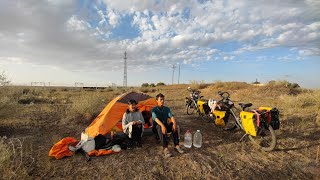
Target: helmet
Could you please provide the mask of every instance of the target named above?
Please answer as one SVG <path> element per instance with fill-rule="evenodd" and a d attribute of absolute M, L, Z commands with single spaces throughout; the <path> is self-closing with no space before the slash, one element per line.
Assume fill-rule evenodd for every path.
<path fill-rule="evenodd" d="M 216 103 L 216 101 L 212 98 L 211 97 L 208 101 L 208 105 L 209 107 L 213 107 Z"/>

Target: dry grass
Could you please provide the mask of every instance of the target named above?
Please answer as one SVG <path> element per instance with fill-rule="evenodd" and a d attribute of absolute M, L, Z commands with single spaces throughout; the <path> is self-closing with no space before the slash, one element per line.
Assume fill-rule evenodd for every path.
<path fill-rule="evenodd" d="M 190 87 L 193 89 L 203 89 L 207 87 L 208 87 L 209 84 L 208 84 L 203 81 L 198 81 L 192 80 L 190 83 Z"/>
<path fill-rule="evenodd" d="M 31 179 L 28 175 L 26 166 L 32 165 L 32 163 L 28 165 L 23 161 L 28 159 L 24 157 L 24 153 L 23 144 L 20 139 L 16 138 L 11 138 L 7 139 L 6 137 L 0 137 L 0 165 L 1 163 L 0 170 L 0 174 L 2 174 L 2 178 L 5 179 Z"/>
<path fill-rule="evenodd" d="M 202 122 L 195 116 L 185 114 L 184 99 L 188 94 L 187 88 L 190 84 L 170 85 L 152 88 L 109 89 L 92 91 L 68 88 L 50 88 L 10 87 L 0 88 L 0 137 L 7 136 L 7 139 L 0 138 L 0 179 L 126 179 L 130 177 L 134 179 L 287 179 L 318 179 L 320 170 L 320 141 L 320 90 L 309 90 L 287 87 L 282 83 L 276 83 L 262 87 L 240 82 L 216 82 L 212 84 L 203 86 L 198 82 L 194 82 L 194 86 L 200 88 L 205 98 L 218 98 L 217 91 L 227 91 L 231 93 L 231 98 L 236 102 L 252 102 L 255 107 L 262 106 L 279 107 L 281 114 L 281 129 L 277 130 L 278 144 L 275 151 L 267 153 L 260 152 L 248 141 L 238 142 L 243 134 L 239 130 L 233 133 L 224 131 L 205 122 Z M 116 96 L 130 90 L 143 91 L 154 97 L 159 93 L 165 94 L 166 103 L 173 111 L 183 133 L 187 129 L 194 131 L 200 129 L 203 134 L 203 147 L 199 149 L 191 148 L 183 156 L 175 153 L 173 158 L 165 159 L 162 155 L 161 146 L 155 143 L 153 137 L 144 137 L 143 149 L 134 149 L 102 157 L 93 157 L 91 162 L 84 162 L 84 158 L 77 154 L 73 157 L 56 160 L 49 158 L 47 154 L 52 145 L 64 137 L 70 136 L 79 139 L 80 133 L 89 125 L 91 120 Z M 27 97 L 44 100 L 23 104 L 18 101 Z"/>

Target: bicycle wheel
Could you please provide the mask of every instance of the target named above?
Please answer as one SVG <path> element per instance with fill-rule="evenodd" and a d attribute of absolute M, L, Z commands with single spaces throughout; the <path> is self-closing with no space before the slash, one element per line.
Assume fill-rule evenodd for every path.
<path fill-rule="evenodd" d="M 186 107 L 186 113 L 189 115 L 193 114 L 195 110 L 195 108 L 191 105 L 193 104 L 188 104 Z"/>
<path fill-rule="evenodd" d="M 262 151 L 272 151 L 275 147 L 277 142 L 275 133 L 271 125 L 270 124 L 268 129 L 263 128 L 259 129 L 256 137 L 249 135 L 249 138 L 254 144 L 259 146 Z"/>
<path fill-rule="evenodd" d="M 207 123 L 213 123 L 211 124 L 215 125 L 215 119 L 216 117 L 211 113 L 210 113 L 206 115 L 206 119 L 205 119 Z"/>
<path fill-rule="evenodd" d="M 236 117 L 234 117 L 231 113 L 228 120 L 226 123 L 224 130 L 228 131 L 232 131 L 236 129 L 237 127 Z"/>
<path fill-rule="evenodd" d="M 208 122 L 210 122 L 210 115 L 209 114 L 205 114 L 199 113 L 199 118 L 200 116 L 202 120 Z M 211 118 L 212 120 L 212 117 Z"/>

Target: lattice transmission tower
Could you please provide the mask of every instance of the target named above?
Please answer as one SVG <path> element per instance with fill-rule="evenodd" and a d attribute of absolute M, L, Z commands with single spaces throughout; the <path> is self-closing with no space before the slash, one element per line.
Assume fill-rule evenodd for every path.
<path fill-rule="evenodd" d="M 127 85 L 127 55 L 126 57 L 127 54 L 125 50 L 124 57 L 124 72 L 123 87 L 125 87 L 126 89 Z"/>

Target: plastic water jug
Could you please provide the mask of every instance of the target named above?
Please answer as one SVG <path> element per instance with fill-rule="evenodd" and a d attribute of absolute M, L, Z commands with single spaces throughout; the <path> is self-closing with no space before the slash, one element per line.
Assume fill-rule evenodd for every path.
<path fill-rule="evenodd" d="M 202 145 L 202 135 L 200 131 L 201 130 L 197 130 L 197 131 L 194 135 L 193 142 L 193 146 L 197 148 L 200 148 Z"/>
<path fill-rule="evenodd" d="M 184 135 L 184 147 L 189 148 L 193 147 L 192 146 L 192 135 L 190 131 L 188 129 L 187 131 Z"/>

